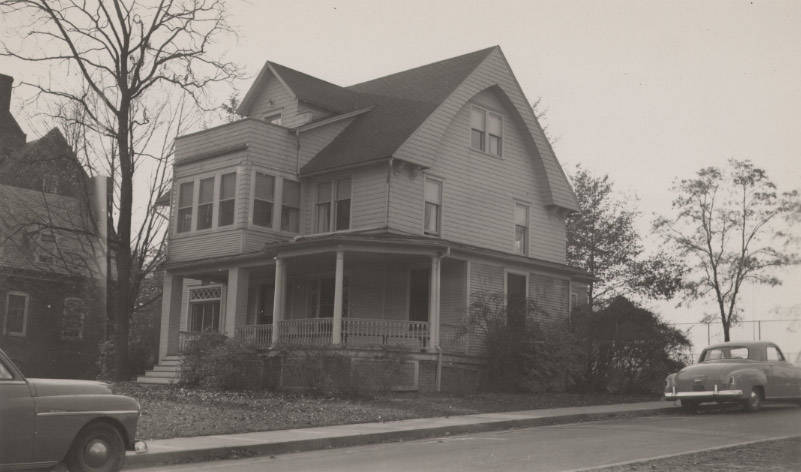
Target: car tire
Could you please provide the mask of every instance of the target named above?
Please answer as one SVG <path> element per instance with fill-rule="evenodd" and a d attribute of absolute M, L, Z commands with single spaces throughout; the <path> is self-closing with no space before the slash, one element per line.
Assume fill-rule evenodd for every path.
<path fill-rule="evenodd" d="M 66 464 L 69 472 L 115 472 L 120 470 L 123 464 L 125 456 L 125 448 L 123 440 L 118 430 L 110 424 L 102 422 L 95 422 L 84 427 L 76 437 L 66 457 Z"/>
<path fill-rule="evenodd" d="M 755 387 L 752 390 L 748 398 L 749 399 L 744 400 L 743 404 L 745 412 L 756 412 L 761 408 L 762 404 L 762 394 L 760 389 Z"/>
<path fill-rule="evenodd" d="M 697 413 L 699 402 L 694 400 L 680 400 L 682 410 L 688 413 Z"/>

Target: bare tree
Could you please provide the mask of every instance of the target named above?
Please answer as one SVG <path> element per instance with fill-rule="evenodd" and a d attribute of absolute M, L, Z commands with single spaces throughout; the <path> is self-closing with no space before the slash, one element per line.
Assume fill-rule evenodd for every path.
<path fill-rule="evenodd" d="M 56 80 L 23 83 L 39 93 L 79 107 L 81 114 L 71 113 L 95 140 L 93 157 L 97 157 L 114 183 L 113 220 L 110 245 L 115 252 L 114 295 L 111 306 L 117 377 L 127 376 L 127 351 L 130 316 L 142 276 L 154 266 L 154 255 L 162 244 L 158 219 L 145 217 L 137 226 L 135 219 L 134 184 L 142 184 L 139 171 L 147 167 L 146 162 L 156 160 L 156 177 L 149 186 L 143 211 L 149 215 L 166 181 L 167 161 L 161 152 L 166 146 L 153 146 L 157 139 L 170 143 L 174 135 L 159 132 L 154 125 L 161 118 L 174 115 L 187 103 L 175 97 L 188 96 L 193 105 L 207 110 L 207 87 L 236 78 L 240 75 L 239 69 L 212 51 L 215 40 L 231 31 L 226 20 L 226 2 L 222 0 L 164 0 L 153 2 L 113 0 L 0 0 L 0 11 L 9 23 L 16 25 L 18 43 L 12 45 L 5 41 L 0 46 L 1 55 L 25 61 L 46 63 L 57 69 L 52 74 Z"/>
<path fill-rule="evenodd" d="M 699 170 L 694 178 L 679 180 L 673 187 L 676 196 L 672 203 L 674 214 L 671 218 L 661 217 L 655 221 L 654 228 L 685 262 L 687 268 L 683 290 L 687 299 L 691 301 L 713 296 L 723 329 L 725 342 L 730 340 L 730 327 L 738 318 L 738 297 L 744 284 L 748 283 L 775 286 L 782 282 L 776 275 L 776 269 L 800 262 L 799 255 L 792 246 L 798 241 L 791 231 L 801 216 L 801 201 L 798 190 L 779 192 L 764 170 L 755 166 L 751 161 L 730 160 L 728 168 L 707 167 Z"/>

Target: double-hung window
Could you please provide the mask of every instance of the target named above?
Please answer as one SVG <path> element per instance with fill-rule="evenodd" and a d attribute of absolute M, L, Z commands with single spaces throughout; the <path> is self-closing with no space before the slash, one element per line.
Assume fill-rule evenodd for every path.
<path fill-rule="evenodd" d="M 218 226 L 224 226 L 233 224 L 234 220 L 235 202 L 236 173 L 228 173 L 222 175 L 220 179 L 220 189 L 218 211 Z"/>
<path fill-rule="evenodd" d="M 424 231 L 427 234 L 439 235 L 441 230 L 442 187 L 442 182 L 426 177 L 424 185 L 425 212 Z"/>
<path fill-rule="evenodd" d="M 516 202 L 514 211 L 515 227 L 515 239 L 514 244 L 515 252 L 522 255 L 528 255 L 529 225 L 529 210 L 528 206 Z"/>
<path fill-rule="evenodd" d="M 253 208 L 253 224 L 266 227 L 272 227 L 274 200 L 275 177 L 271 175 L 256 172 L 255 179 L 255 186 Z"/>
<path fill-rule="evenodd" d="M 332 207 L 331 203 L 332 193 L 332 182 L 322 182 L 317 184 L 317 202 L 315 206 L 315 232 L 319 233 L 330 231 L 330 226 Z"/>
<path fill-rule="evenodd" d="M 299 233 L 300 199 L 300 182 L 288 180 L 283 180 L 281 224 L 281 230 L 295 233 Z"/>
<path fill-rule="evenodd" d="M 502 149 L 503 121 L 501 116 L 478 107 L 474 106 L 471 109 L 471 135 L 470 139 L 471 147 L 477 150 L 498 156 L 502 156 Z"/>
<path fill-rule="evenodd" d="M 193 196 L 194 186 L 194 182 L 187 182 L 180 184 L 179 191 L 177 232 L 186 232 L 191 231 L 192 227 Z"/>
<path fill-rule="evenodd" d="M 21 292 L 9 292 L 6 297 L 4 333 L 9 335 L 20 336 L 25 336 L 27 329 L 27 318 L 29 307 L 29 298 L 28 294 Z"/>
<path fill-rule="evenodd" d="M 86 304 L 82 298 L 69 297 L 64 299 L 61 334 L 61 339 L 83 339 L 86 314 L 87 310 Z"/>
<path fill-rule="evenodd" d="M 338 181 L 326 182 L 321 182 L 317 184 L 317 195 L 315 209 L 315 232 L 322 232 L 346 230 L 350 228 L 351 184 L 350 179 L 343 179 Z"/>
<path fill-rule="evenodd" d="M 214 181 L 215 177 L 208 177 L 210 178 L 201 179 L 199 183 L 198 206 L 197 215 L 197 229 L 200 230 L 211 228 L 213 220 Z"/>

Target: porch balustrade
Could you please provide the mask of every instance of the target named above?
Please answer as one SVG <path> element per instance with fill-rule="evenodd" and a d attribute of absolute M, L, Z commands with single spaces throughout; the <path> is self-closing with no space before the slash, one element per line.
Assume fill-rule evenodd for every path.
<path fill-rule="evenodd" d="M 280 344 L 295 345 L 327 345 L 332 343 L 332 328 L 333 326 L 331 318 L 310 318 L 306 319 L 281 320 L 278 324 L 279 329 L 278 338 Z"/>
<path fill-rule="evenodd" d="M 386 320 L 355 318 L 345 318 L 343 322 L 343 344 L 350 346 L 382 345 L 389 346 L 403 346 L 414 349 L 422 349 L 428 346 L 429 332 L 428 322 L 400 320 Z"/>
<path fill-rule="evenodd" d="M 252 325 L 246 325 L 237 327 L 235 331 L 235 337 L 242 343 L 259 348 L 269 348 L 272 336 L 272 324 L 254 324 Z"/>
<path fill-rule="evenodd" d="M 201 332 L 193 331 L 179 331 L 178 344 L 179 352 L 184 353 L 188 347 L 190 343 L 200 338 L 202 334 Z"/>

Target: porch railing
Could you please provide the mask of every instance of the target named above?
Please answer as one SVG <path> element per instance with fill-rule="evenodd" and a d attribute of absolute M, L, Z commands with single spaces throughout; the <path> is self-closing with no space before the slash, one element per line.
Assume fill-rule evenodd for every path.
<path fill-rule="evenodd" d="M 414 349 L 421 349 L 428 346 L 429 336 L 428 323 L 423 321 L 389 320 L 354 318 L 344 318 L 343 323 L 343 344 L 350 346 L 382 345 L 403 346 Z"/>
<path fill-rule="evenodd" d="M 188 347 L 190 343 L 198 339 L 203 333 L 194 331 L 193 332 L 185 331 L 179 331 L 178 342 L 179 352 L 184 353 Z"/>
<path fill-rule="evenodd" d="M 236 327 L 235 336 L 240 342 L 259 348 L 269 348 L 272 341 L 272 324 L 254 324 L 252 325 L 247 325 Z"/>
<path fill-rule="evenodd" d="M 307 319 L 302 319 L 282 320 L 278 322 L 279 330 L 279 343 L 291 345 L 326 345 L 332 343 L 332 318 L 309 318 Z"/>

